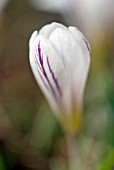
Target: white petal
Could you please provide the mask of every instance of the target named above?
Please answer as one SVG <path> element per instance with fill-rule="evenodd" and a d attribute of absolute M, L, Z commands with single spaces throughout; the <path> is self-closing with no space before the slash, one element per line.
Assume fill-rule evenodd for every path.
<path fill-rule="evenodd" d="M 86 38 L 77 28 L 70 26 L 69 29 L 77 42 L 78 42 L 83 55 L 83 62 L 84 62 L 82 74 L 82 80 L 80 86 L 80 92 L 79 97 L 80 95 L 80 101 L 82 101 L 83 94 L 86 81 L 86 80 L 88 73 L 90 62 L 90 47 L 89 43 Z M 80 76 L 81 78 L 81 75 Z"/>
<path fill-rule="evenodd" d="M 88 58 L 90 58 L 88 54 L 88 52 L 85 55 L 84 51 L 85 50 L 87 51 L 87 47 L 85 46 L 85 42 L 83 41 L 84 42 L 82 46 L 78 40 L 79 39 L 80 41 L 80 33 L 78 34 L 77 35 L 75 39 L 73 35 L 69 30 L 64 30 L 60 28 L 57 28 L 51 35 L 49 39 L 51 42 L 53 46 L 58 53 L 59 57 L 61 57 L 63 62 L 65 66 L 65 70 L 68 78 L 63 80 L 67 82 L 63 82 L 62 87 L 64 95 L 63 94 L 64 98 L 65 105 L 68 111 L 69 110 L 71 109 L 74 98 L 79 105 L 81 105 L 81 102 L 83 93 L 83 89 L 85 84 L 85 80 L 87 75 L 87 73 L 89 66 Z M 87 55 L 87 57 L 85 56 L 86 55 Z M 86 60 L 87 58 L 87 62 Z"/>
<path fill-rule="evenodd" d="M 81 77 L 84 64 L 83 54 L 79 45 L 75 40 L 72 35 L 68 29 L 66 30 L 60 29 L 62 28 L 57 28 L 51 35 L 49 39 L 51 42 L 56 51 L 58 51 L 58 54 L 59 56 L 62 60 L 65 67 L 64 73 L 66 78 L 66 74 L 67 76 L 67 78 L 63 80 L 65 81 L 61 83 L 63 94 L 64 92 L 64 98 L 65 106 L 68 112 L 71 108 L 72 107 L 73 93 L 76 93 L 72 90 L 75 90 L 77 94 L 78 93 L 81 81 L 82 81 Z M 74 82 L 75 78 L 78 81 Z M 75 89 L 71 89 L 74 87 L 75 85 Z M 77 97 L 78 99 L 78 96 Z"/>
<path fill-rule="evenodd" d="M 69 29 L 73 35 L 76 41 L 78 41 L 78 42 L 82 47 L 84 51 L 85 54 L 85 52 L 88 53 L 89 52 L 90 54 L 90 47 L 89 43 L 86 38 L 82 33 L 82 32 L 79 31 L 76 27 L 70 26 Z M 86 48 L 85 49 L 85 47 L 86 47 Z"/>
<path fill-rule="evenodd" d="M 29 43 L 29 48 L 33 43 L 38 34 L 38 31 L 34 31 L 31 36 Z"/>
<path fill-rule="evenodd" d="M 58 88 L 60 79 L 59 79 L 63 73 L 63 67 L 62 63 L 60 59 L 55 52 L 50 43 L 48 39 L 41 35 L 39 35 L 34 41 L 32 45 L 31 47 L 30 45 L 30 62 L 34 75 L 44 94 L 49 102 L 54 111 L 59 114 L 61 112 L 62 106 L 62 97 Z M 41 64 L 39 60 L 38 59 L 38 55 L 36 51 L 36 55 L 35 56 L 35 52 L 36 50 L 37 52 L 39 42 L 40 43 L 41 55 L 43 58 L 43 66 L 47 75 L 49 82 L 48 82 L 46 78 L 42 72 L 39 66 L 41 66 Z M 37 56 L 37 64 L 36 62 L 36 58 Z M 52 74 L 54 74 L 54 78 L 53 76 Z M 54 89 L 54 94 L 53 92 Z M 48 61 L 47 59 L 48 57 Z M 51 84 L 51 86 L 49 85 Z M 60 86 L 59 88 L 61 88 Z M 56 98 L 55 96 L 56 94 Z M 49 83 L 50 81 L 50 84 Z"/>
<path fill-rule="evenodd" d="M 67 29 L 65 26 L 59 23 L 54 22 L 52 23 L 44 26 L 40 29 L 39 34 L 40 34 L 44 35 L 46 38 L 50 38 L 49 37 L 53 31 L 57 28 Z"/>

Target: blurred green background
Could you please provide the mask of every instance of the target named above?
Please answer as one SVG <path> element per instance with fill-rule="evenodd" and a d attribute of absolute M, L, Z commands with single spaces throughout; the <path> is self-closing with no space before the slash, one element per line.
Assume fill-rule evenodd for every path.
<path fill-rule="evenodd" d="M 108 2 L 108 6 L 105 4 L 106 0 L 102 1 L 102 9 L 100 12 L 100 7 L 87 1 L 88 4 L 74 0 L 59 1 L 57 5 L 54 1 L 42 0 L 44 6 L 41 5 L 41 1 L 23 0 L 1 0 L 0 3 L 0 170 L 61 170 L 65 170 L 65 161 L 67 158 L 64 135 L 60 126 L 48 104 L 41 92 L 33 76 L 29 65 L 28 42 L 32 32 L 35 30 L 39 30 L 42 26 L 53 21 L 60 22 L 66 25 L 73 25 L 79 28 L 87 36 L 91 46 L 91 66 L 87 85 L 85 91 L 83 115 L 83 129 L 78 140 L 78 161 L 76 170 L 90 169 L 91 170 L 112 170 L 114 167 L 114 76 L 114 24 L 114 13 L 113 13 L 111 1 Z M 33 1 L 36 5 L 32 5 Z"/>

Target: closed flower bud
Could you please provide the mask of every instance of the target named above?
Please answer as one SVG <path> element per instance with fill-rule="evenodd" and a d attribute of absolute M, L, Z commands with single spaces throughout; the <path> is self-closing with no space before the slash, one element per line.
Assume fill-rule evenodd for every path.
<path fill-rule="evenodd" d="M 30 39 L 29 45 L 30 51 L 29 50 L 30 63 L 33 73 L 37 82 L 48 101 L 53 110 L 66 132 L 71 133 L 77 133 L 81 126 L 81 118 L 82 120 L 81 114 L 83 94 L 86 80 L 87 78 L 90 62 L 90 47 L 88 42 L 84 35 L 76 28 L 71 26 L 67 28 L 63 25 L 58 23 L 52 23 L 41 28 L 40 32 L 35 31 L 32 35 Z"/>

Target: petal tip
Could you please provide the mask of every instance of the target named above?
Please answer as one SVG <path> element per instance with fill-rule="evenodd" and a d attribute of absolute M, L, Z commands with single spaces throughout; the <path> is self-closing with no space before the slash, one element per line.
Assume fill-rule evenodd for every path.
<path fill-rule="evenodd" d="M 34 40 L 37 36 L 38 35 L 38 31 L 35 30 L 32 34 L 29 41 L 29 47 L 30 47 Z"/>

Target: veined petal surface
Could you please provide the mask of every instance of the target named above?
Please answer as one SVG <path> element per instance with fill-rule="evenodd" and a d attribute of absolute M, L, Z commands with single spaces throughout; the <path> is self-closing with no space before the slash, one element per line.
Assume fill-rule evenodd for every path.
<path fill-rule="evenodd" d="M 31 37 L 29 45 L 30 47 L 30 62 L 35 78 L 47 99 L 49 103 L 57 115 L 57 116 L 64 113 L 67 115 L 70 115 L 72 111 L 74 106 L 81 108 L 84 88 L 89 68 L 90 62 L 90 47 L 88 42 L 84 35 L 76 28 L 71 26 L 68 28 L 61 24 L 57 23 L 53 23 L 45 26 L 37 33 L 35 31 Z"/>

